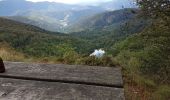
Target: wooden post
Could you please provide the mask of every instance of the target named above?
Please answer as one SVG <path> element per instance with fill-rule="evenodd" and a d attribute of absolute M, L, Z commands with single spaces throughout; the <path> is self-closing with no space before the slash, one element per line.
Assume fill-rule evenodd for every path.
<path fill-rule="evenodd" d="M 0 58 L 0 73 L 4 73 L 5 72 L 5 68 L 2 58 Z"/>

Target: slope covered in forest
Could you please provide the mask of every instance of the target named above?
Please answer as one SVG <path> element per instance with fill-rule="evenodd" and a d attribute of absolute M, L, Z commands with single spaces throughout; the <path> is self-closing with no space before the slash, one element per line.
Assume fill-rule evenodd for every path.
<path fill-rule="evenodd" d="M 61 53 L 59 49 L 63 49 L 59 46 L 63 46 L 69 49 L 73 49 L 78 52 L 81 53 L 86 53 L 90 48 L 88 45 L 90 44 L 84 40 L 74 37 L 72 37 L 72 36 L 59 33 L 55 33 L 47 31 L 44 30 L 34 26 L 21 23 L 3 18 L 0 18 L 0 42 L 9 44 L 12 48 L 14 48 L 19 51 L 27 55 L 31 56 L 44 57 L 49 56 L 47 57 L 61 55 Z M 86 48 L 83 48 L 84 47 Z"/>

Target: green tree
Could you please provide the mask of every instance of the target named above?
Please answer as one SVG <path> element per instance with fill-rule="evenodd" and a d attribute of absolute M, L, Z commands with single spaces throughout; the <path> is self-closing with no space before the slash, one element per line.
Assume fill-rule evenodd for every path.
<path fill-rule="evenodd" d="M 142 11 L 142 13 L 144 16 L 148 16 L 154 18 L 160 18 L 166 21 L 168 21 L 170 16 L 170 0 L 137 0 L 137 4 L 138 4 Z"/>

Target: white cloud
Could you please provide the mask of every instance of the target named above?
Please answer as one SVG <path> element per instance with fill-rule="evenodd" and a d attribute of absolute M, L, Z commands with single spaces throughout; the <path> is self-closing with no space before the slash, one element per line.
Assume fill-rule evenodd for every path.
<path fill-rule="evenodd" d="M 105 53 L 105 51 L 101 49 L 97 50 L 96 50 L 91 54 L 89 55 L 91 56 L 102 57 Z"/>
<path fill-rule="evenodd" d="M 43 1 L 56 2 L 62 3 L 73 4 L 86 3 L 98 3 L 110 1 L 114 1 L 112 0 L 28 0 L 26 1 L 39 2 Z"/>

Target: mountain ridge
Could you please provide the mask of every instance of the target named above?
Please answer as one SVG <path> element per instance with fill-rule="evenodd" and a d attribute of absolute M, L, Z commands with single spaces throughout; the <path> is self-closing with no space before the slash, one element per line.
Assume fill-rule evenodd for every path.
<path fill-rule="evenodd" d="M 34 25 L 40 27 L 49 31 L 58 32 L 67 32 L 67 29 L 71 26 L 72 26 L 77 22 L 81 21 L 84 18 L 92 16 L 103 12 L 108 11 L 108 8 L 102 6 L 102 4 L 100 5 L 95 6 L 83 5 L 72 5 L 59 3 L 53 2 L 40 2 L 34 3 L 29 1 L 21 0 L 6 0 L 4 1 L 0 1 L 0 16 L 7 16 L 12 18 L 10 19 L 12 19 L 29 24 L 31 24 L 30 22 L 32 21 L 32 25 Z M 110 6 L 112 10 L 120 9 L 122 7 L 118 7 L 114 9 L 114 7 L 115 6 Z M 21 16 L 23 17 L 21 21 L 18 17 L 17 19 L 16 16 Z M 23 20 L 24 16 L 27 21 L 24 21 Z M 27 19 L 32 20 L 27 23 L 27 22 L 29 20 Z M 14 17 L 13 19 L 12 17 L 13 15 Z M 20 6 L 17 5 L 22 5 Z M 113 4 L 114 5 L 114 1 Z"/>

